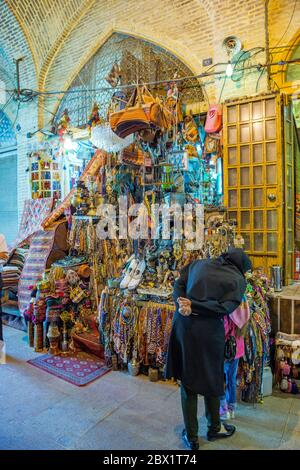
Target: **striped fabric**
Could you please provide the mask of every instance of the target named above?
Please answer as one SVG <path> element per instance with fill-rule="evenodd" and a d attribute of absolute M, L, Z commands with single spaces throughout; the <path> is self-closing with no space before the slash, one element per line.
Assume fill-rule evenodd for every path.
<path fill-rule="evenodd" d="M 25 263 L 25 260 L 29 250 L 18 248 L 16 248 L 13 252 L 3 269 L 2 277 L 3 281 L 3 288 L 16 288 Z"/>
<path fill-rule="evenodd" d="M 28 307 L 30 301 L 31 291 L 30 287 L 36 284 L 41 279 L 46 267 L 47 260 L 53 246 L 55 237 L 55 228 L 54 230 L 44 231 L 40 230 L 33 235 L 31 240 L 30 249 L 27 257 L 25 263 L 19 283 L 18 288 L 19 311 L 23 316 L 24 312 Z"/>
<path fill-rule="evenodd" d="M 40 229 L 42 222 L 49 213 L 51 213 L 54 201 L 53 198 L 42 198 L 33 200 L 29 199 L 24 202 L 24 207 L 21 220 L 17 239 L 14 241 L 12 249 L 19 245 L 26 240 L 38 230 Z"/>

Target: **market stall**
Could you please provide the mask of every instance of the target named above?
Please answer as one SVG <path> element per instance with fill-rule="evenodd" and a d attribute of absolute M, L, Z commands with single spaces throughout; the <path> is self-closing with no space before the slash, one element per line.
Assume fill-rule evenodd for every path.
<path fill-rule="evenodd" d="M 236 234 L 236 220 L 230 217 L 223 205 L 222 168 L 222 119 L 220 106 L 212 107 L 208 115 L 182 114 L 179 92 L 175 84 L 170 84 L 164 96 L 153 96 L 145 86 L 139 86 L 128 94 L 126 106 L 113 96 L 108 121 L 99 117 L 98 106 L 94 104 L 88 124 L 91 142 L 98 148 L 67 196 L 41 223 L 45 234 L 60 222 L 67 223 L 68 230 L 65 237 L 68 247 L 68 252 L 45 267 L 29 291 L 25 316 L 28 322 L 30 341 L 37 351 L 49 350 L 51 354 L 71 354 L 78 348 L 87 350 L 105 359 L 107 365 L 115 369 L 127 368 L 132 375 L 142 372 L 149 374 L 150 380 L 156 380 L 163 375 L 174 310 L 172 295 L 174 282 L 183 266 L 194 259 L 216 257 L 233 245 L 243 247 L 244 239 Z M 269 358 L 269 319 L 266 298 L 267 290 L 264 277 L 257 272 L 248 278 L 248 294 L 251 306 L 251 318 L 245 333 L 247 356 L 241 360 L 240 377 L 242 396 L 246 401 L 260 399 L 263 369 Z M 64 112 L 64 125 L 60 127 L 61 146 L 72 135 Z"/>

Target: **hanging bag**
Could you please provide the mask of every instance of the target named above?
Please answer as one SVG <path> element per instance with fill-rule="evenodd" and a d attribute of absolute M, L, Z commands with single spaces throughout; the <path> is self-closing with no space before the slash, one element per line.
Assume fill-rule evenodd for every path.
<path fill-rule="evenodd" d="M 109 121 L 111 129 L 121 138 L 125 138 L 131 134 L 150 128 L 150 123 L 149 118 L 145 112 L 143 108 L 139 99 L 137 101 L 138 87 L 135 91 L 129 100 L 125 108 L 116 112 L 111 113 L 109 117 Z"/>
<path fill-rule="evenodd" d="M 182 132 L 183 136 L 186 141 L 194 143 L 198 141 L 199 139 L 199 135 L 197 126 L 194 120 L 193 116 L 189 115 L 184 118 L 184 127 Z"/>
<path fill-rule="evenodd" d="M 122 150 L 120 154 L 120 159 L 122 163 L 135 165 L 142 166 L 144 165 L 145 161 L 145 157 L 144 153 L 141 148 L 137 143 L 134 143 Z"/>
<path fill-rule="evenodd" d="M 138 89 L 139 99 L 142 104 L 142 107 L 149 121 L 150 125 L 151 125 L 160 129 L 164 127 L 162 112 L 162 104 L 158 98 L 155 99 L 146 86 L 143 86 L 140 93 Z"/>
<path fill-rule="evenodd" d="M 218 132 L 221 130 L 222 126 L 222 106 L 218 104 L 213 104 L 215 105 L 210 105 L 209 109 L 207 113 L 206 121 L 204 129 L 205 129 L 206 133 L 213 133 Z"/>

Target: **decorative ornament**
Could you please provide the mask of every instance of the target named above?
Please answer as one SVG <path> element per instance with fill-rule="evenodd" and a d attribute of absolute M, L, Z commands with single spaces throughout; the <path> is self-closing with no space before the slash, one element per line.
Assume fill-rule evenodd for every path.
<path fill-rule="evenodd" d="M 98 103 L 94 103 L 91 114 L 90 114 L 87 125 L 88 129 L 92 129 L 91 128 L 96 126 L 102 124 L 103 120 L 100 118 L 99 113 L 99 106 L 96 104 Z"/>
<path fill-rule="evenodd" d="M 105 79 L 111 86 L 115 88 L 117 85 L 120 79 L 121 75 L 121 69 L 119 64 L 115 62 L 112 67 L 109 73 L 105 78 Z"/>
<path fill-rule="evenodd" d="M 70 123 L 70 118 L 68 114 L 68 110 L 66 108 L 63 112 L 62 116 L 58 125 L 58 134 L 60 137 L 61 142 L 62 140 L 62 138 L 65 133 L 66 133 Z"/>

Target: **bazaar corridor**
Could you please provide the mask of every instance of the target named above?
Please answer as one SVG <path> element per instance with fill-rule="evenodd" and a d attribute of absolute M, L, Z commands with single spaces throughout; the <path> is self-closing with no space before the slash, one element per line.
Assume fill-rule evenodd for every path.
<path fill-rule="evenodd" d="M 180 396 L 177 386 L 164 382 L 151 383 L 146 376 L 131 377 L 128 373 L 113 371 L 85 387 L 77 387 L 44 372 L 28 364 L 28 360 L 38 355 L 27 345 L 25 333 L 5 326 L 7 364 L 0 367 L 0 399 L 2 404 L 1 420 L 6 426 L 0 426 L 0 449 L 33 449 L 50 450 L 55 449 L 134 450 L 138 449 L 151 450 L 185 450 L 180 438 L 182 427 Z M 209 442 L 205 439 L 206 427 L 203 400 L 199 400 L 200 439 L 200 450 L 259 449 L 300 449 L 300 396 L 277 394 L 274 389 L 273 396 L 265 398 L 263 405 L 239 404 L 236 421 L 237 431 L 232 438 L 217 442 Z"/>

